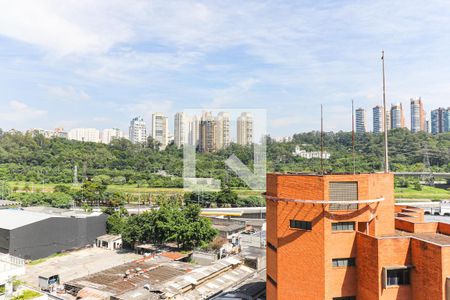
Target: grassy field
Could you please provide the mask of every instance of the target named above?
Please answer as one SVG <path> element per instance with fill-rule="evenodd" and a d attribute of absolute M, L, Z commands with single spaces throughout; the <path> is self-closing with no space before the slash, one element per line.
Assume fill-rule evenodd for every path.
<path fill-rule="evenodd" d="M 441 200 L 450 199 L 450 190 L 442 188 L 426 186 L 423 186 L 421 191 L 418 191 L 412 188 L 395 188 L 395 195 L 396 199 L 422 199 L 437 200 Z"/>
<path fill-rule="evenodd" d="M 140 187 L 135 184 L 129 184 L 125 185 L 108 185 L 108 191 L 116 191 L 126 193 L 131 193 L 135 194 L 142 193 L 169 194 L 182 193 L 184 192 L 183 188 L 166 188 L 144 187 Z M 60 184 L 46 183 L 28 183 L 29 192 L 30 191 L 52 192 L 55 186 Z M 262 191 L 258 191 L 246 189 L 233 189 L 241 197 L 249 196 L 254 195 L 261 195 Z M 27 182 L 12 181 L 8 183 L 11 188 L 17 187 L 17 191 L 26 191 Z M 62 184 L 73 188 L 77 189 L 81 186 L 74 186 L 70 184 Z"/>
<path fill-rule="evenodd" d="M 420 199 L 439 200 L 450 199 L 450 190 L 444 188 L 425 186 L 423 186 L 422 191 L 418 191 L 412 188 L 395 188 L 395 195 L 396 199 Z M 139 187 L 135 184 L 133 185 L 108 185 L 108 191 L 118 191 L 126 193 L 131 193 L 135 194 L 142 193 L 168 194 L 183 193 L 183 188 L 161 188 Z M 44 184 L 28 183 L 29 191 L 35 191 L 52 192 L 56 184 L 50 184 L 48 183 Z M 233 189 L 241 197 L 245 197 L 253 195 L 261 195 L 262 191 L 257 191 L 246 189 Z M 27 184 L 26 182 L 9 182 L 10 188 L 17 187 L 19 192 L 24 190 Z M 72 187 L 74 185 L 66 185 Z"/>

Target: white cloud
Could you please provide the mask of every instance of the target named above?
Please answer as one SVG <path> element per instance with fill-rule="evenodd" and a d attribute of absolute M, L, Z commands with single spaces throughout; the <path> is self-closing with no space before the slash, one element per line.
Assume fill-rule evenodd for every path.
<path fill-rule="evenodd" d="M 168 117 L 171 116 L 173 107 L 173 102 L 169 100 L 159 100 L 147 99 L 125 104 L 126 105 L 120 105 L 117 109 L 120 111 L 126 111 L 134 116 L 141 116 L 146 120 L 147 125 L 151 124 L 151 116 L 153 113 L 160 112 L 164 114 Z"/>
<path fill-rule="evenodd" d="M 23 121 L 33 120 L 46 115 L 48 111 L 33 108 L 29 106 L 23 102 L 17 100 L 9 101 L 5 108 L 0 112 L 0 119 L 3 121 L 7 121 L 16 124 Z"/>
<path fill-rule="evenodd" d="M 51 95 L 63 101 L 84 101 L 89 99 L 90 97 L 85 91 L 81 89 L 77 89 L 72 86 L 56 86 L 42 85 L 41 87 L 45 90 Z"/>
<path fill-rule="evenodd" d="M 98 122 L 107 122 L 111 121 L 111 118 L 107 117 L 95 117 L 94 116 L 93 121 Z"/>
<path fill-rule="evenodd" d="M 243 104 L 248 103 L 249 99 L 249 92 L 257 82 L 259 81 L 253 78 L 249 78 L 241 81 L 226 88 L 222 89 L 217 89 L 212 91 L 212 102 L 205 104 L 205 106 L 212 108 L 231 107 L 229 106 L 238 103 Z"/>
<path fill-rule="evenodd" d="M 32 45 L 38 50 L 29 57 L 21 57 L 20 65 L 32 68 L 48 68 L 50 73 L 55 69 L 76 82 L 63 87 L 50 87 L 48 91 L 59 97 L 76 99 L 90 97 L 78 87 L 80 80 L 93 85 L 98 93 L 120 86 L 131 91 L 133 95 L 152 92 L 150 99 L 115 106 L 132 114 L 148 114 L 155 111 L 171 112 L 175 105 L 178 110 L 208 102 L 209 108 L 243 104 L 252 107 L 269 107 L 273 120 L 272 125 L 295 131 L 317 126 L 306 120 L 315 110 L 310 104 L 316 102 L 339 105 L 353 98 L 369 112 L 371 106 L 381 102 L 380 49 L 386 49 L 388 101 L 393 103 L 401 100 L 406 108 L 410 97 L 422 96 L 428 109 L 437 106 L 447 105 L 450 94 L 447 84 L 450 80 L 448 49 L 450 42 L 450 20 L 445 13 L 450 7 L 449 1 L 433 0 L 424 5 L 422 1 L 322 2 L 312 3 L 299 1 L 210 1 L 202 2 L 186 0 L 162 1 L 76 0 L 0 1 L 0 35 Z M 336 112 L 328 121 L 331 128 L 342 128 L 342 118 Z M 158 99 L 179 99 L 178 103 Z"/>
<path fill-rule="evenodd" d="M 107 1 L 99 1 L 94 4 L 89 1 L 54 1 L 50 0 L 38 1 L 30 1 L 20 0 L 16 1 L 0 1 L 0 34 L 34 45 L 59 55 L 104 53 L 117 43 L 128 40 L 133 36 L 126 22 L 117 22 L 119 16 L 114 17 L 109 13 L 117 13 L 108 10 Z M 121 8 L 116 5 L 116 10 Z"/>

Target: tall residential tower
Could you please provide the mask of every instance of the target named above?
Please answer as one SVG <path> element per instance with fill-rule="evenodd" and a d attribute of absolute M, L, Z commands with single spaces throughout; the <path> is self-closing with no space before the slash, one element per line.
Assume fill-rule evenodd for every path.
<path fill-rule="evenodd" d="M 356 120 L 355 119 L 356 126 L 356 132 L 359 133 L 365 133 L 366 131 L 366 120 L 365 111 L 363 108 L 360 108 L 356 109 L 356 116 L 355 114 Z"/>
<path fill-rule="evenodd" d="M 175 114 L 174 121 L 174 142 L 175 144 L 178 148 L 185 144 L 187 141 L 185 140 L 187 136 L 186 131 L 187 129 L 188 131 L 187 124 L 187 117 L 185 113 L 183 112 L 179 112 Z"/>
<path fill-rule="evenodd" d="M 143 119 L 143 118 L 139 116 L 132 119 L 130 123 L 129 130 L 129 137 L 130 141 L 134 144 L 138 143 L 143 144 L 147 142 L 147 137 L 146 124 Z"/>
<path fill-rule="evenodd" d="M 384 123 L 384 111 L 383 107 L 378 105 L 379 106 L 376 106 L 372 109 L 373 113 L 373 132 L 376 133 L 380 133 L 384 131 L 385 124 Z"/>
<path fill-rule="evenodd" d="M 202 115 L 199 126 L 199 143 L 198 148 L 200 152 L 213 152 L 217 150 L 217 144 L 216 146 L 217 136 L 216 138 L 217 132 L 217 126 L 216 121 L 212 116 L 211 112 L 204 112 Z"/>
<path fill-rule="evenodd" d="M 404 115 L 403 108 L 401 103 L 397 104 L 393 104 L 391 108 L 391 128 L 393 129 L 400 128 L 404 128 L 405 126 Z"/>
<path fill-rule="evenodd" d="M 237 143 L 240 145 L 251 145 L 253 142 L 253 118 L 251 114 L 247 112 L 243 112 L 237 119 Z"/>
<path fill-rule="evenodd" d="M 153 139 L 161 144 L 161 149 L 163 149 L 167 146 L 169 141 L 169 137 L 168 118 L 161 113 L 156 113 L 152 114 L 152 137 Z"/>
<path fill-rule="evenodd" d="M 411 131 L 414 132 L 425 131 L 426 122 L 425 119 L 425 112 L 421 98 L 417 98 L 419 99 L 412 99 L 410 100 L 411 106 Z"/>
<path fill-rule="evenodd" d="M 217 129 L 216 141 L 216 145 L 217 149 L 222 149 L 228 147 L 230 144 L 230 117 L 229 113 L 225 112 L 221 112 L 217 115 L 216 119 Z"/>
<path fill-rule="evenodd" d="M 431 112 L 431 133 L 434 134 L 442 133 L 450 131 L 450 123 L 450 107 L 446 109 L 441 107 L 441 108 L 436 109 Z"/>

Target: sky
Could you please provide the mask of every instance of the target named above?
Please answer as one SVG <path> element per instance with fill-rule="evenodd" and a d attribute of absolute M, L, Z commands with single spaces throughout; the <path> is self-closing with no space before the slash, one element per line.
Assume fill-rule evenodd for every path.
<path fill-rule="evenodd" d="M 324 105 L 325 129 L 335 131 L 351 129 L 351 99 L 355 100 L 355 107 L 365 107 L 371 130 L 371 107 L 382 103 L 381 50 L 385 50 L 387 101 L 391 103 L 402 102 L 409 125 L 409 99 L 419 97 L 424 101 L 428 116 L 431 109 L 450 105 L 450 2 L 446 1 L 309 1 L 196 1 L 48 0 L 11 1 L 0 0 L 0 128 L 7 129 L 95 127 L 99 129 L 117 127 L 126 130 L 131 119 L 139 114 L 150 124 L 152 112 L 162 112 L 168 115 L 172 127 L 174 113 L 188 109 L 267 109 L 267 126 L 270 136 L 280 136 L 320 129 L 320 104 Z"/>

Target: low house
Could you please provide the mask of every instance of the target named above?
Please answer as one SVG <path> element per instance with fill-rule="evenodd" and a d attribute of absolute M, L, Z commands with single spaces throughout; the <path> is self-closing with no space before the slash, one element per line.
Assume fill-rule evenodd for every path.
<path fill-rule="evenodd" d="M 121 235 L 113 235 L 107 234 L 101 236 L 97 238 L 95 243 L 96 247 L 101 248 L 112 250 L 121 249 L 122 247 L 122 239 Z"/>

